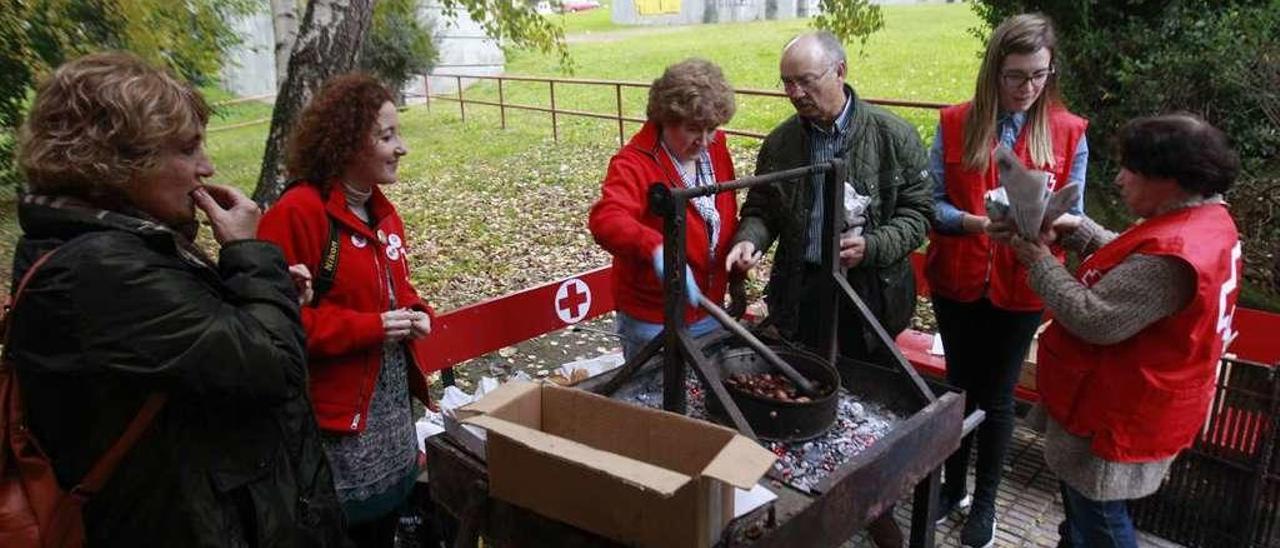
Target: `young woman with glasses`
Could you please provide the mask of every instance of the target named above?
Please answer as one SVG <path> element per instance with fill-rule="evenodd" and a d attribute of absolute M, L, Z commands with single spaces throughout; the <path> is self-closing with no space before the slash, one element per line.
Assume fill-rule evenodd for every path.
<path fill-rule="evenodd" d="M 1015 423 L 1013 393 L 1027 349 L 1041 320 L 1043 304 L 1027 284 L 1027 272 L 1007 246 L 994 246 L 987 232 L 990 221 L 985 211 L 984 194 L 1000 184 L 993 156 L 996 147 L 1007 147 L 1029 168 L 1048 172 L 1051 190 L 1073 182 L 1084 185 L 1087 160 L 1086 121 L 1068 112 L 1059 99 L 1056 70 L 1056 36 L 1050 20 L 1036 13 L 1010 17 L 995 30 L 988 43 L 972 100 L 943 109 L 930 156 L 931 170 L 934 179 L 935 219 L 927 254 L 926 273 L 946 357 L 948 381 L 966 391 L 966 409 L 983 408 L 987 418 L 976 433 L 978 445 L 972 506 L 960 538 L 963 546 L 991 546 L 995 528 L 995 502 L 1002 464 Z M 973 435 L 946 463 L 940 518 L 968 504 L 966 476 Z M 1079 214 L 1083 207 L 1082 197 L 1071 211 Z"/>

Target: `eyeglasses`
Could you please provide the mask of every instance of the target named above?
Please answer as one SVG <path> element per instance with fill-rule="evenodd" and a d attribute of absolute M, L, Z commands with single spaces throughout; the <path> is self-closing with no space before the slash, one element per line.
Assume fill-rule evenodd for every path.
<path fill-rule="evenodd" d="M 1028 74 L 1028 73 L 1020 71 L 1005 71 L 1000 74 L 1000 78 L 1003 85 L 1009 88 L 1016 89 L 1021 88 L 1030 82 L 1036 87 L 1043 86 L 1049 77 L 1056 72 L 1053 68 L 1038 70 Z"/>
<path fill-rule="evenodd" d="M 822 72 L 816 75 L 810 74 L 792 78 L 782 77 L 779 81 L 780 87 L 785 91 L 798 88 L 808 91 L 813 89 L 813 87 L 827 75 L 835 69 L 835 65 L 832 65 Z"/>

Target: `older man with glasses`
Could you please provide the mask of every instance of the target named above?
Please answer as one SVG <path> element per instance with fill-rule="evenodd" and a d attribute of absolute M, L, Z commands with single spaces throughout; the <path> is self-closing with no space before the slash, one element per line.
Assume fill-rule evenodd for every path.
<path fill-rule="evenodd" d="M 781 85 L 797 112 L 771 132 L 760 149 L 755 173 L 766 174 L 839 158 L 848 163 L 846 182 L 865 208 L 860 216 L 855 215 L 841 238 L 839 262 L 848 269 L 848 280 L 889 334 L 895 335 L 907 327 L 915 307 L 915 286 L 909 255 L 924 242 L 933 213 L 926 150 L 913 126 L 890 112 L 862 101 L 845 81 L 849 70 L 841 42 L 827 31 L 798 35 L 785 46 L 780 64 Z M 778 247 L 766 294 L 770 321 L 784 337 L 815 348 L 828 320 L 817 316 L 824 273 L 821 268 L 823 175 L 813 175 L 807 179 L 751 188 L 741 209 L 741 220 L 725 267 L 748 271 L 776 240 Z M 841 355 L 865 361 L 888 364 L 893 354 L 877 338 L 853 305 L 842 298 L 838 306 L 840 326 L 837 337 Z M 870 529 L 878 546 L 902 543 L 890 511 Z"/>
<path fill-rule="evenodd" d="M 848 71 L 845 53 L 840 41 L 826 31 L 801 35 L 787 43 L 780 62 L 781 84 L 797 112 L 772 131 L 760 149 L 755 173 L 764 174 L 840 158 L 849 163 L 847 182 L 866 205 L 858 235 L 848 230 L 841 239 L 839 260 L 848 270 L 848 280 L 891 335 L 905 329 L 914 310 L 915 292 L 909 254 L 923 243 L 933 212 L 925 148 L 912 125 L 885 110 L 862 101 L 845 81 Z M 815 175 L 803 180 L 751 188 L 741 211 L 741 221 L 725 265 L 730 269 L 749 270 L 776 240 L 778 247 L 766 295 L 771 321 L 782 335 L 815 347 L 824 319 L 815 317 L 821 255 L 823 175 Z M 892 354 L 875 339 L 851 304 L 841 304 L 839 342 L 842 355 L 859 359 L 884 362 Z"/>

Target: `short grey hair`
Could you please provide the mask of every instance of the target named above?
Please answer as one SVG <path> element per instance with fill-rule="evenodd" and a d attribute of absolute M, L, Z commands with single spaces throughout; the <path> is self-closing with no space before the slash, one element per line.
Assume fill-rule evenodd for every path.
<path fill-rule="evenodd" d="M 784 48 L 784 51 L 788 49 L 794 44 L 802 39 L 809 38 L 816 40 L 830 62 L 834 64 L 845 63 L 847 60 L 847 55 L 842 43 L 834 34 L 826 30 L 819 30 L 798 35 L 791 39 Z"/>

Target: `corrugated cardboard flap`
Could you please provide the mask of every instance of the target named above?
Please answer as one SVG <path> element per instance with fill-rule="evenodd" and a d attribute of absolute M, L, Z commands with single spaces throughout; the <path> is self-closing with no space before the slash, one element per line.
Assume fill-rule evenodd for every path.
<path fill-rule="evenodd" d="M 775 454 L 742 435 L 734 435 L 718 454 L 703 470 L 702 474 L 722 481 L 742 489 L 751 489 L 773 464 L 777 458 Z"/>
<path fill-rule="evenodd" d="M 493 433 L 501 435 L 532 450 L 560 460 L 577 463 L 641 489 L 654 492 L 664 497 L 670 497 L 693 479 L 689 476 L 621 455 L 596 449 L 584 444 L 490 416 L 483 415 L 466 419 L 462 422 L 482 427 Z"/>
<path fill-rule="evenodd" d="M 530 392 L 540 390 L 540 385 L 527 382 L 511 382 L 502 385 L 495 390 L 485 395 L 479 400 L 463 406 L 456 410 L 456 416 L 466 422 L 467 418 L 479 415 L 485 415 L 505 406 L 511 402 L 524 396 Z"/>

